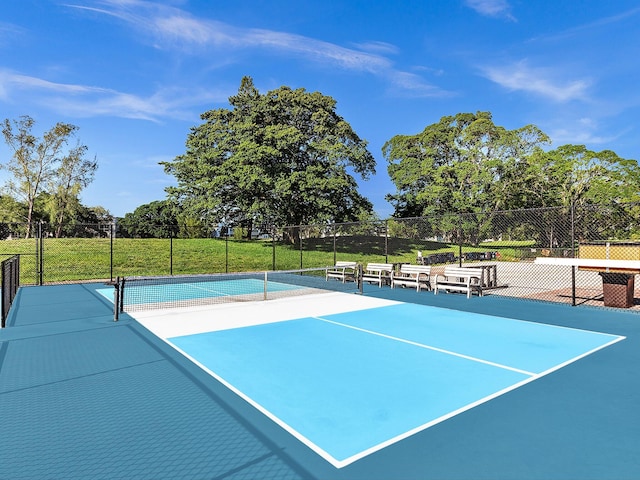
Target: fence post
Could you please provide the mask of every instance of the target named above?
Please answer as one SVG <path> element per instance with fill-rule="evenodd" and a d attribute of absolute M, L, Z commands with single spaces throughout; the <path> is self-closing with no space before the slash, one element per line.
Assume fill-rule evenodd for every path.
<path fill-rule="evenodd" d="M 110 281 L 113 282 L 114 260 L 114 239 L 116 232 L 116 227 L 115 220 L 111 222 L 110 227 Z"/>
<path fill-rule="evenodd" d="M 303 248 L 302 229 L 302 225 L 299 225 L 298 230 L 300 246 L 300 269 L 304 268 L 303 267 Z"/>
<path fill-rule="evenodd" d="M 575 201 L 572 201 L 571 206 L 571 236 L 572 256 L 574 259 L 576 255 L 575 234 Z"/>
<path fill-rule="evenodd" d="M 459 219 L 459 223 L 460 227 L 458 229 L 458 239 L 459 253 L 458 257 L 459 267 L 462 267 L 462 261 L 463 255 L 462 251 L 463 243 L 462 231 L 462 227 L 461 227 L 463 219 L 462 214 L 460 214 Z"/>
<path fill-rule="evenodd" d="M 228 247 L 229 231 L 229 227 L 225 225 L 225 273 L 228 273 L 228 263 L 229 265 L 228 258 Z"/>
<path fill-rule="evenodd" d="M 332 227 L 333 227 L 333 264 L 335 265 L 337 262 L 336 233 L 336 225 L 334 220 Z"/>
<path fill-rule="evenodd" d="M 38 227 L 39 249 L 39 258 L 38 275 L 37 284 L 41 286 L 43 285 L 44 271 L 43 273 L 44 267 L 44 237 L 43 226 L 44 222 L 42 221 L 38 223 Z"/>
<path fill-rule="evenodd" d="M 388 263 L 388 220 L 385 220 L 384 224 L 385 232 L 385 263 Z"/>
<path fill-rule="evenodd" d="M 173 275 L 173 231 L 171 228 L 169 232 L 170 240 L 170 275 Z"/>
<path fill-rule="evenodd" d="M 271 233 L 272 238 L 272 270 L 275 271 L 276 269 L 276 226 L 273 224 L 271 228 L 272 234 Z"/>
<path fill-rule="evenodd" d="M 40 249 L 39 230 L 32 232 L 33 226 L 28 226 L 29 230 L 30 229 L 29 234 L 30 236 L 33 232 L 33 236 L 35 241 L 34 247 L 35 245 L 35 253 L 34 251 L 35 259 L 34 269 L 35 271 L 35 278 L 34 280 L 36 285 L 39 285 L 39 272 L 41 267 L 40 264 Z"/>

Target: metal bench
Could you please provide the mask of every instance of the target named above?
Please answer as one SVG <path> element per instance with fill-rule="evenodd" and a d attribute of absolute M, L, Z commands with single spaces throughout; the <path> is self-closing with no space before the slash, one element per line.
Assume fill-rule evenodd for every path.
<path fill-rule="evenodd" d="M 431 272 L 431 266 L 416 265 L 404 264 L 400 266 L 400 270 L 398 273 L 394 274 L 391 283 L 392 288 L 398 285 L 405 287 L 409 286 L 416 288 L 416 291 L 420 291 L 422 287 L 426 287 L 428 291 L 431 290 L 430 276 Z"/>
<path fill-rule="evenodd" d="M 439 274 L 435 276 L 434 283 L 434 294 L 437 294 L 439 290 L 466 292 L 469 299 L 474 291 L 480 296 L 482 296 L 482 288 L 481 281 L 483 274 L 482 269 L 465 267 L 446 266 L 443 274 Z"/>

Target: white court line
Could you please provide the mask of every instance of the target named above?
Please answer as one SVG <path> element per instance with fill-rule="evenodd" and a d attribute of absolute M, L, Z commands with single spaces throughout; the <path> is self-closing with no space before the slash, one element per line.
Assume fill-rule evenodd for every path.
<path fill-rule="evenodd" d="M 494 362 L 448 350 L 436 347 L 389 335 L 338 322 L 319 317 L 311 317 L 318 320 L 340 326 L 363 332 L 408 344 L 457 357 L 476 362 L 511 371 L 529 376 L 535 376 L 536 373 L 531 372 L 512 367 Z"/>
<path fill-rule="evenodd" d="M 215 294 L 219 297 L 231 296 L 233 294 L 226 293 L 215 289 L 211 289 L 198 286 L 193 286 L 193 284 L 185 284 L 183 285 L 188 285 L 194 289 L 195 290 L 201 290 L 207 293 L 211 293 Z"/>

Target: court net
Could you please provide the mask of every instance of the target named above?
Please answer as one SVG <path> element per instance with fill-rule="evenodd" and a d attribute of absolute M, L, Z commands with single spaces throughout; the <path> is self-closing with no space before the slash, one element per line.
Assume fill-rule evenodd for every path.
<path fill-rule="evenodd" d="M 234 302 L 262 301 L 280 298 L 323 293 L 337 291 L 351 293 L 361 292 L 361 285 L 357 275 L 345 282 L 331 278 L 326 274 L 334 267 L 324 267 L 296 270 L 232 273 L 219 274 L 141 277 L 119 277 L 115 283 L 114 299 L 116 319 L 118 313 L 151 309 L 166 309 Z"/>

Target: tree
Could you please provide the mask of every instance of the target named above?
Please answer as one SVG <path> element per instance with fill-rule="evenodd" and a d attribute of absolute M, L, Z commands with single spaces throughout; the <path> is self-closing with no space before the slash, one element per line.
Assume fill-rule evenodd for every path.
<path fill-rule="evenodd" d="M 535 127 L 530 125 L 516 130 L 510 130 L 494 125 L 490 112 L 478 112 L 442 117 L 438 123 L 428 126 L 418 135 L 397 135 L 384 144 L 383 153 L 388 163 L 388 172 L 397 189 L 396 193 L 386 198 L 396 204 L 395 216 L 417 216 L 437 214 L 468 213 L 486 212 L 511 206 L 507 203 L 518 193 L 515 187 L 520 171 L 520 167 L 525 158 L 539 150 L 548 140 L 545 134 Z"/>
<path fill-rule="evenodd" d="M 13 223 L 23 223 L 26 221 L 27 213 L 27 207 L 22 203 L 18 202 L 12 197 L 4 195 L 5 196 L 0 196 L 0 222 Z"/>
<path fill-rule="evenodd" d="M 49 183 L 48 190 L 51 194 L 51 201 L 49 205 L 50 218 L 55 227 L 55 234 L 56 238 L 61 236 L 64 221 L 68 215 L 72 215 L 80 209 L 81 205 L 78 198 L 80 191 L 91 183 L 98 165 L 96 160 L 91 161 L 84 158 L 87 147 L 78 143 L 68 154 L 61 159 L 59 165 Z"/>
<path fill-rule="evenodd" d="M 170 162 L 163 162 L 166 172 L 176 178 L 178 186 L 167 189 L 170 197 L 192 216 L 229 226 L 243 226 L 250 232 L 254 224 L 297 225 L 332 221 L 339 222 L 355 220 L 362 211 L 372 211 L 372 204 L 358 193 L 356 181 L 349 171 L 365 179 L 375 171 L 375 161 L 366 148 L 367 142 L 359 138 L 348 123 L 336 113 L 336 100 L 317 92 L 310 93 L 303 89 L 294 90 L 284 86 L 263 95 L 256 89 L 251 78 L 244 77 L 237 94 L 229 99 L 230 109 L 223 108 L 206 112 L 201 116 L 205 123 L 191 129 L 186 142 L 187 151 Z"/>
<path fill-rule="evenodd" d="M 58 183 L 67 173 L 69 165 L 80 165 L 84 162 L 82 158 L 87 148 L 79 143 L 69 151 L 65 151 L 69 140 L 76 134 L 78 127 L 70 124 L 59 122 L 44 134 L 40 140 L 31 133 L 35 122 L 30 116 L 22 116 L 16 121 L 4 120 L 2 131 L 5 141 L 13 152 L 12 158 L 8 161 L 5 167 L 13 177 L 7 182 L 6 187 L 12 196 L 18 200 L 24 201 L 27 207 L 27 232 L 25 236 L 29 236 L 34 218 L 34 208 L 38 195 L 52 182 Z M 84 172 L 84 176 L 81 181 L 74 174 L 78 174 L 78 169 L 71 168 L 73 180 L 66 182 L 62 181 L 61 186 L 66 183 L 68 186 L 53 194 L 62 195 L 74 194 L 76 198 L 82 188 L 91 181 L 93 172 L 98 164 L 94 164 L 93 170 Z M 64 204 L 69 204 L 69 198 L 65 199 Z"/>
<path fill-rule="evenodd" d="M 611 150 L 605 150 L 598 152 L 587 149 L 585 145 L 563 145 L 551 151 L 532 156 L 523 170 L 523 178 L 532 180 L 521 184 L 522 191 L 531 198 L 537 198 L 539 204 L 534 206 L 547 206 L 562 207 L 565 213 L 565 223 L 573 210 L 578 225 L 590 226 L 591 232 L 575 232 L 576 235 L 597 238 L 606 238 L 614 236 L 621 230 L 623 237 L 629 235 L 629 229 L 638 227 L 637 215 L 629 215 L 627 206 L 621 207 L 622 204 L 638 202 L 640 193 L 640 168 L 636 160 L 624 159 Z M 547 238 L 553 241 L 554 235 L 547 233 Z"/>
<path fill-rule="evenodd" d="M 178 223 L 173 205 L 167 200 L 156 201 L 137 207 L 133 213 L 127 213 L 119 222 L 121 233 L 126 236 L 148 238 L 168 238 L 178 231 Z"/>
<path fill-rule="evenodd" d="M 397 135 L 384 144 L 383 153 L 388 162 L 388 172 L 396 187 L 396 194 L 386 196 L 395 206 L 395 217 L 439 216 L 439 223 L 432 224 L 432 229 L 457 233 L 473 243 L 477 243 L 490 228 L 491 215 L 476 216 L 468 214 L 489 213 L 513 207 L 520 201 L 518 184 L 523 163 L 530 156 L 541 150 L 541 146 L 548 142 L 547 136 L 533 125 L 514 130 L 495 125 L 489 112 L 478 112 L 442 117 L 438 123 L 430 125 L 417 135 Z"/>

